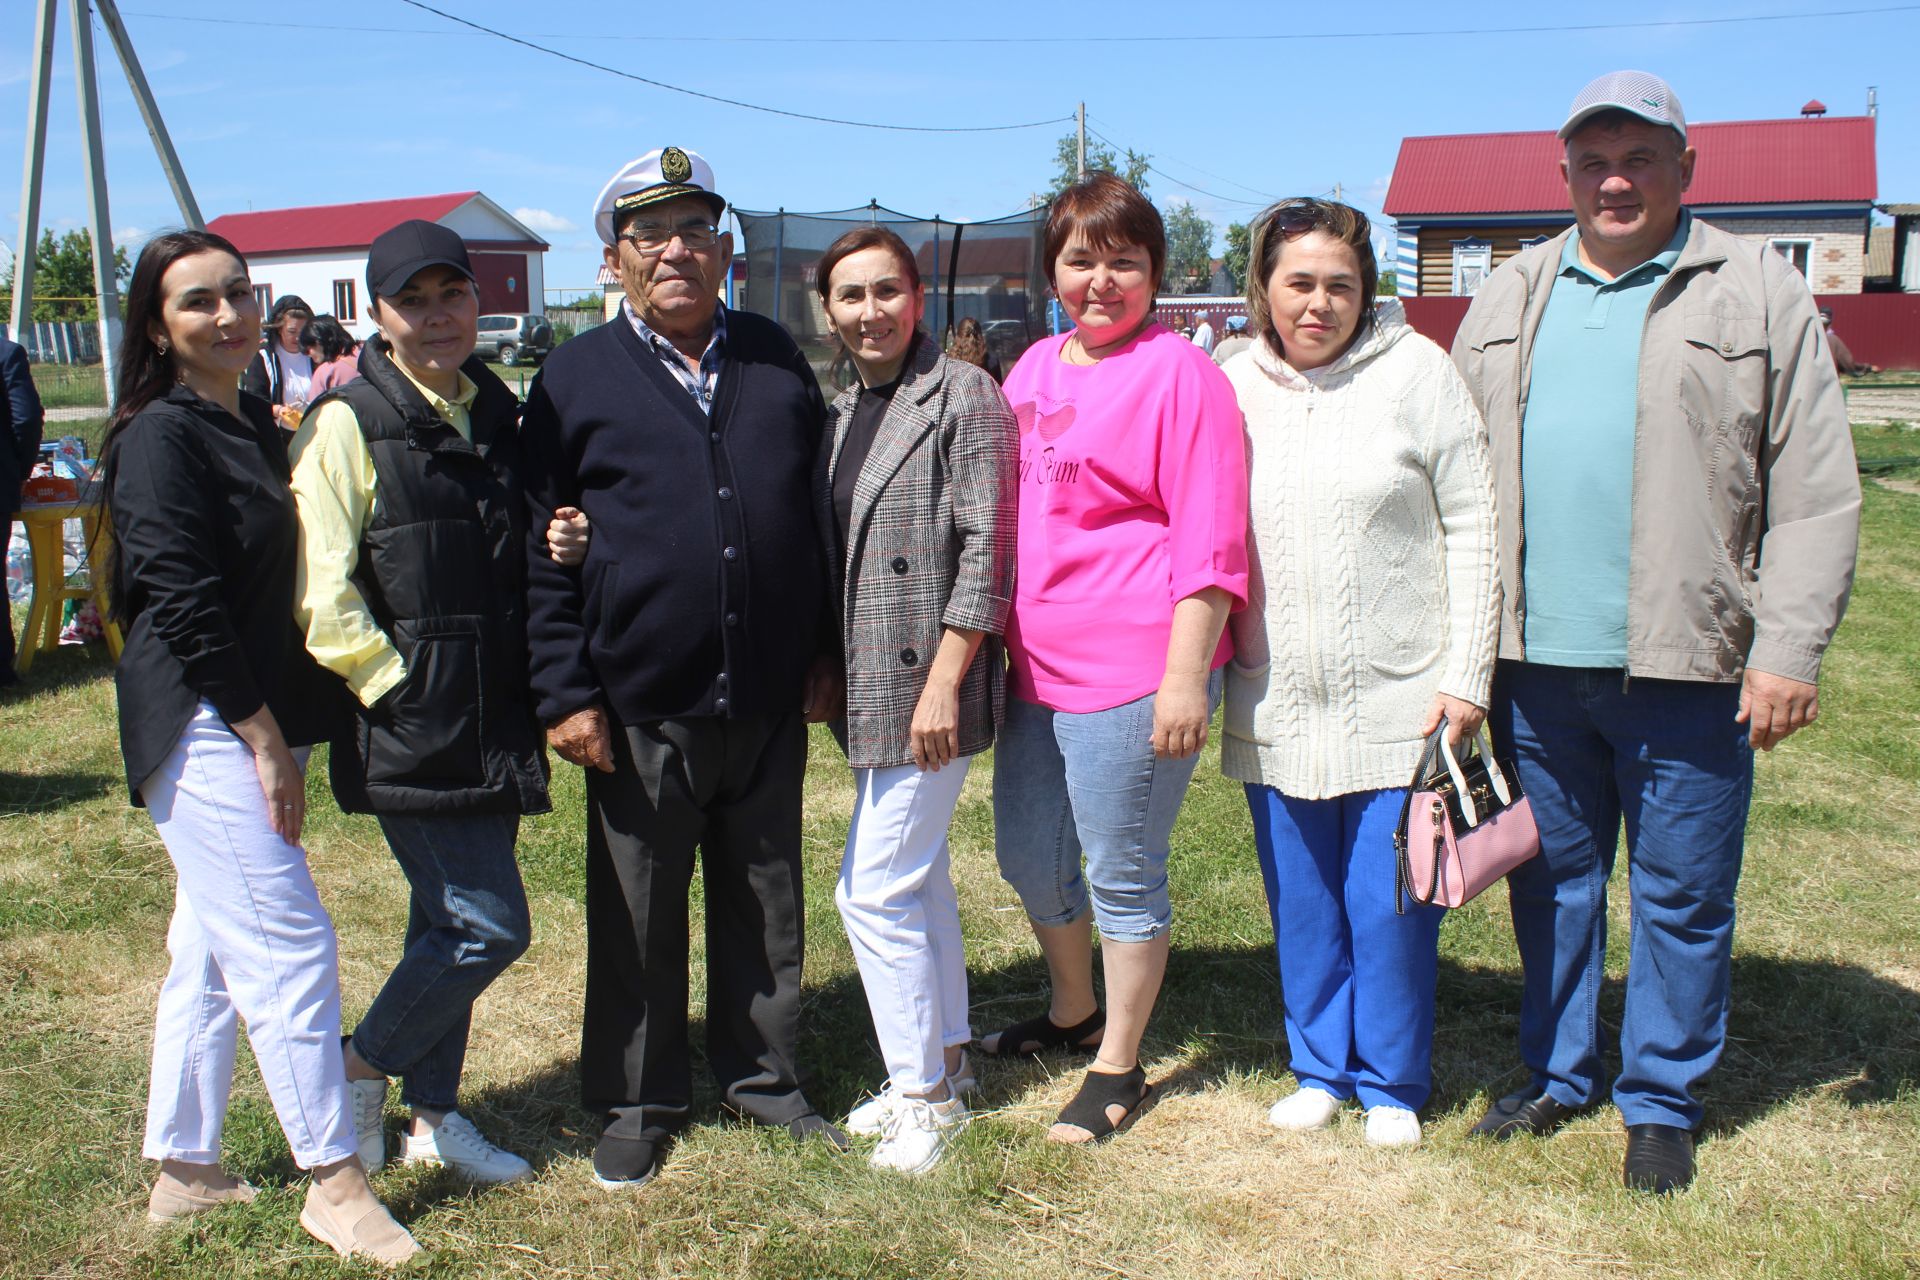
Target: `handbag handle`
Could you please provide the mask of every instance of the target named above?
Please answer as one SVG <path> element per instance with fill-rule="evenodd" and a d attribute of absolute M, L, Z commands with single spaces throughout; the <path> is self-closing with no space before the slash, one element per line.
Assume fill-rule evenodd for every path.
<path fill-rule="evenodd" d="M 1463 773 L 1445 732 L 1447 722 L 1444 715 L 1437 730 L 1439 737 L 1439 752 L 1455 785 L 1465 823 L 1469 828 L 1478 824 L 1478 815 Z M 1497 762 L 1484 721 L 1473 740 L 1486 771 L 1490 788 L 1503 806 L 1512 804 L 1511 789 Z"/>

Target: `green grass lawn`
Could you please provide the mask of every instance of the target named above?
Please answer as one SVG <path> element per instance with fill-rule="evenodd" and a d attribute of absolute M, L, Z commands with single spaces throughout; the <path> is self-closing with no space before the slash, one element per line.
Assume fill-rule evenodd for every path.
<path fill-rule="evenodd" d="M 1827 664 L 1819 724 L 1760 761 L 1742 885 L 1729 1050 L 1709 1085 L 1697 1187 L 1667 1202 L 1633 1197 L 1619 1188 L 1620 1120 L 1606 1108 L 1552 1138 L 1485 1147 L 1465 1135 L 1490 1097 L 1521 1082 L 1514 1045 L 1519 978 L 1501 889 L 1449 917 L 1442 934 L 1435 1092 L 1424 1146 L 1408 1153 L 1367 1149 L 1351 1112 L 1330 1132 L 1283 1137 L 1263 1125 L 1265 1107 L 1290 1089 L 1272 949 L 1244 805 L 1210 747 L 1174 838 L 1175 952 L 1145 1053 L 1166 1097 L 1129 1134 L 1098 1150 L 1062 1150 L 1042 1137 L 1078 1077 L 1068 1060 L 983 1065 L 979 1119 L 941 1170 L 912 1183 L 722 1118 L 703 1078 L 696 1124 L 652 1187 L 616 1197 L 593 1185 L 588 1160 L 596 1125 L 574 1102 L 582 955 L 582 791 L 577 770 L 557 769 L 554 813 L 526 823 L 520 853 L 537 923 L 534 948 L 478 1005 L 465 1097 L 482 1127 L 541 1167 L 532 1185 L 475 1194 L 440 1176 L 394 1169 L 375 1185 L 436 1256 L 424 1274 L 440 1276 L 991 1277 L 1914 1277 L 1920 1268 L 1920 498 L 1869 484 L 1862 560 L 1852 610 Z M 70 649 L 41 660 L 24 690 L 0 694 L 0 1270 L 0 1277 L 268 1277 L 354 1274 L 296 1226 L 302 1186 L 244 1047 L 227 1137 L 227 1165 L 266 1189 L 258 1202 L 157 1231 L 142 1220 L 150 1168 L 139 1159 L 153 1003 L 162 972 L 173 876 L 148 819 L 125 806 L 105 656 Z M 808 977 L 802 1062 L 820 1108 L 841 1113 L 882 1077 L 860 985 L 831 901 L 851 799 L 849 773 L 825 734 L 815 734 L 807 794 Z M 371 821 L 335 813 L 315 769 L 309 856 L 339 930 L 348 1021 L 366 1004 L 398 952 L 406 890 Z M 970 777 L 953 836 L 978 1033 L 1036 1009 L 1043 975 L 1017 902 L 993 869 L 987 761 Z M 1604 1036 L 1617 1036 L 1627 911 L 1617 882 Z M 1914 453 L 1911 434 L 1860 433 L 1863 457 Z"/>

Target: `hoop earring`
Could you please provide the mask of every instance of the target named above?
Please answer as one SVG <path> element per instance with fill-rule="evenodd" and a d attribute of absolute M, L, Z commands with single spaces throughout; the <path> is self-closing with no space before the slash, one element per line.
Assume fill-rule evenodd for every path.
<path fill-rule="evenodd" d="M 155 340 L 155 345 L 159 353 L 163 356 L 169 355 L 170 351 L 170 344 L 165 338 Z"/>

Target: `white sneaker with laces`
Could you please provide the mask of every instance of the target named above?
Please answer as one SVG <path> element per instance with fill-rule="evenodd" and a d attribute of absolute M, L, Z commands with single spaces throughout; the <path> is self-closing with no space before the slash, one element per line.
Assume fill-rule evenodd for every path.
<path fill-rule="evenodd" d="M 848 1116 L 844 1127 L 848 1133 L 860 1136 L 878 1136 L 884 1132 L 886 1115 L 898 1095 L 890 1078 L 880 1091 L 852 1109 Z M 947 1078 L 950 1089 L 955 1096 L 977 1092 L 980 1084 L 969 1059 L 963 1050 L 959 1069 Z"/>
<path fill-rule="evenodd" d="M 911 1174 L 925 1173 L 935 1167 L 943 1157 L 946 1147 L 965 1128 L 971 1113 L 957 1094 L 944 1102 L 938 1103 L 897 1094 L 888 1110 L 882 1139 L 869 1160 L 873 1166 Z"/>
<path fill-rule="evenodd" d="M 388 1090 L 388 1079 L 348 1080 L 350 1108 L 356 1138 L 357 1152 L 366 1173 L 371 1174 L 383 1169 L 386 1160 L 386 1150 L 384 1126 L 384 1107 Z"/>
<path fill-rule="evenodd" d="M 1375 1147 L 1413 1147 L 1421 1144 L 1422 1128 L 1417 1114 L 1410 1109 L 1383 1104 L 1367 1108 L 1364 1131 L 1365 1142 Z"/>
<path fill-rule="evenodd" d="M 483 1137 L 469 1119 L 457 1112 L 449 1112 L 424 1136 L 415 1136 L 410 1130 L 403 1133 L 402 1160 L 404 1164 L 443 1165 L 465 1180 L 477 1183 L 496 1184 L 530 1180 L 534 1175 L 531 1165 L 523 1159 L 494 1145 Z"/>
<path fill-rule="evenodd" d="M 1272 1105 L 1267 1116 L 1268 1123 L 1279 1129 L 1293 1131 L 1305 1131 L 1323 1128 L 1329 1125 L 1343 1104 L 1342 1100 L 1319 1088 L 1301 1087 L 1294 1093 Z"/>

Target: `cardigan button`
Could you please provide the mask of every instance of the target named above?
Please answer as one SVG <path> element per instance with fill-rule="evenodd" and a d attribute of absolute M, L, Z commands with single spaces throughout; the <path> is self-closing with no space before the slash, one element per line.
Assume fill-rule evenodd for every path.
<path fill-rule="evenodd" d="M 728 561 L 734 561 L 738 559 L 738 549 L 732 546 L 728 546 L 723 549 L 723 557 Z"/>
<path fill-rule="evenodd" d="M 904 574 L 908 571 L 909 565 L 907 560 L 903 557 L 895 557 L 891 562 L 891 570 L 897 574 Z"/>
<path fill-rule="evenodd" d="M 900 656 L 903 665 L 911 666 L 915 664 L 918 656 L 915 650 L 909 647 L 902 650 Z"/>
<path fill-rule="evenodd" d="M 733 498 L 733 490 L 729 487 L 723 486 L 718 489 L 717 494 L 720 499 L 727 500 Z"/>
<path fill-rule="evenodd" d="M 725 624 L 729 627 L 737 627 L 739 624 L 739 615 L 735 612 L 728 612 L 725 616 Z"/>

